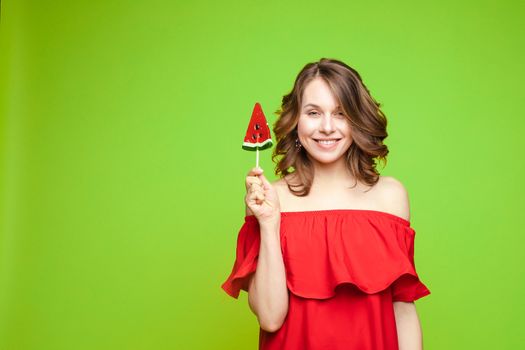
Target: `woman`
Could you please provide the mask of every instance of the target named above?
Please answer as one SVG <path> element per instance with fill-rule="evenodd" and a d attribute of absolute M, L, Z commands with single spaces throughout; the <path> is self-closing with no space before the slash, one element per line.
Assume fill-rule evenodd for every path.
<path fill-rule="evenodd" d="M 283 97 L 282 106 L 274 130 L 277 142 L 273 155 L 279 180 L 270 184 L 259 168 L 252 169 L 246 178 L 246 218 L 238 236 L 235 264 L 229 277 L 221 286 L 230 296 L 237 298 L 241 289 L 248 292 L 248 304 L 260 323 L 259 349 L 329 350 L 348 349 L 371 350 L 422 349 L 421 328 L 414 301 L 431 293 L 416 274 L 414 259 L 414 244 L 415 232 L 410 226 L 408 194 L 401 182 L 393 177 L 380 176 L 376 168 L 375 159 L 386 161 L 388 149 L 383 140 L 387 137 L 385 116 L 355 70 L 339 60 L 321 59 L 304 67 L 297 77 L 292 91 Z"/>

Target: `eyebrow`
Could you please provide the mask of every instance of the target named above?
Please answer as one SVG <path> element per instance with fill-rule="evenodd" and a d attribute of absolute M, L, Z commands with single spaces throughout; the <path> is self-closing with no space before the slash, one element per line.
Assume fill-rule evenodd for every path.
<path fill-rule="evenodd" d="M 312 103 L 309 103 L 302 107 L 303 108 L 312 107 L 321 109 L 321 107 L 317 105 Z M 337 109 L 341 109 L 341 106 L 338 105 L 334 108 Z"/>

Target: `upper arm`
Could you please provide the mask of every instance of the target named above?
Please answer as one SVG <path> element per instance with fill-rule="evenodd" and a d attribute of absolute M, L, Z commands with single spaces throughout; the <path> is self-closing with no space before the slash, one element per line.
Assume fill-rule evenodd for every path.
<path fill-rule="evenodd" d="M 414 302 L 414 301 L 407 302 L 403 301 L 394 301 L 393 304 L 394 312 L 397 317 L 408 314 L 413 313 L 417 313 L 416 306 Z"/>
<path fill-rule="evenodd" d="M 405 187 L 400 181 L 393 177 L 389 176 L 385 176 L 383 179 L 382 194 L 382 198 L 384 205 L 390 213 L 398 216 L 410 221 L 410 212 L 409 197 L 408 192 Z"/>

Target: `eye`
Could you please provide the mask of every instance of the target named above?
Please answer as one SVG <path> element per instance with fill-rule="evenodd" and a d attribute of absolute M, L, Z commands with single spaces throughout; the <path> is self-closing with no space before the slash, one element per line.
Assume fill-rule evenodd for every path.
<path fill-rule="evenodd" d="M 317 116 L 319 113 L 316 111 L 311 111 L 307 113 L 308 115 L 313 116 Z"/>

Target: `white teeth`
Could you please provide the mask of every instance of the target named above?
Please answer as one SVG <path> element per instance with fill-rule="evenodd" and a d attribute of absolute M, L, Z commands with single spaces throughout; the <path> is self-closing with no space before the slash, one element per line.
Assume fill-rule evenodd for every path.
<path fill-rule="evenodd" d="M 318 142 L 322 144 L 328 145 L 333 144 L 337 141 L 335 140 L 319 140 Z"/>

